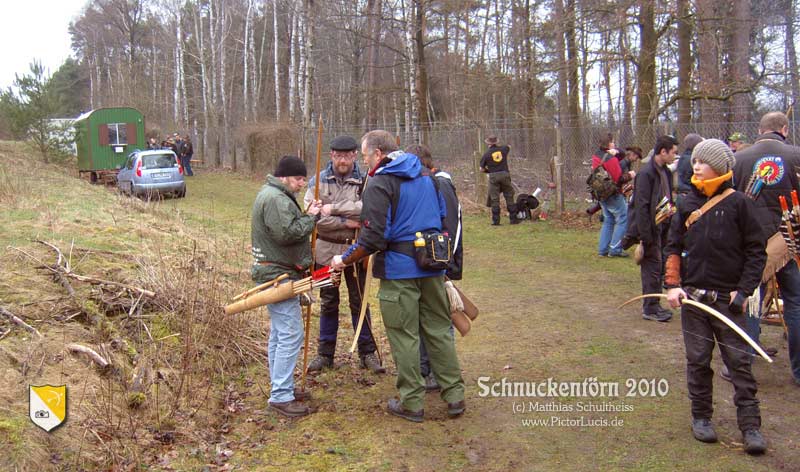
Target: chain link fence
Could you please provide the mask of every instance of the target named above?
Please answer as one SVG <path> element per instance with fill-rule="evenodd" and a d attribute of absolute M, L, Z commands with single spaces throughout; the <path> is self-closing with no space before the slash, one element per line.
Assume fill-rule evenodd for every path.
<path fill-rule="evenodd" d="M 706 138 L 716 138 L 724 141 L 735 132 L 743 133 L 750 144 L 758 135 L 758 122 L 747 122 L 734 125 L 727 123 L 712 123 L 684 125 L 665 123 L 645 127 L 593 126 L 574 128 L 557 127 L 553 124 L 544 124 L 540 126 L 495 128 L 463 125 L 435 126 L 427 131 L 427 141 L 434 159 L 434 164 L 452 175 L 460 195 L 475 202 L 485 202 L 487 178 L 479 170 L 479 162 L 487 147 L 483 140 L 490 135 L 497 135 L 501 144 L 511 146 L 509 162 L 513 182 L 519 193 L 532 193 L 537 187 L 547 190 L 548 184 L 556 182 L 555 155 L 561 163 L 561 189 L 566 199 L 588 198 L 585 181 L 589 174 L 591 158 L 601 138 L 611 132 L 618 148 L 636 146 L 642 149 L 645 156 L 651 151 L 657 137 L 666 134 L 675 135 L 680 143 L 688 133 L 697 133 Z M 327 162 L 330 140 L 337 135 L 347 134 L 358 139 L 365 133 L 358 126 L 325 130 L 323 134 L 323 162 Z M 304 133 L 306 154 L 305 159 L 311 169 L 316 148 L 316 130 L 307 129 Z M 401 131 L 398 135 L 402 147 L 417 140 L 418 134 Z M 800 123 L 791 123 L 788 140 L 796 143 L 794 136 L 800 137 Z M 679 143 L 679 152 L 683 152 L 683 146 Z"/>

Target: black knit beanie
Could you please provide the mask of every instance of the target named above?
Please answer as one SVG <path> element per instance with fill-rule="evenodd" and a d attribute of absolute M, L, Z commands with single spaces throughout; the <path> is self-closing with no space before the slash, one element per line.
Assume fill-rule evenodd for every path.
<path fill-rule="evenodd" d="M 281 158 L 277 165 L 273 175 L 276 177 L 293 177 L 300 176 L 307 177 L 307 172 L 305 164 L 302 160 L 295 156 L 288 155 Z"/>

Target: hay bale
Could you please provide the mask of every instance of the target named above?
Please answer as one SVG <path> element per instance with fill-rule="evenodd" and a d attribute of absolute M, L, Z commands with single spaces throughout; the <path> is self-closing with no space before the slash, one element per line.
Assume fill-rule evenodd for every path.
<path fill-rule="evenodd" d="M 297 126 L 289 123 L 279 122 L 262 123 L 246 125 L 237 129 L 234 146 L 237 150 L 237 169 L 250 171 L 257 174 L 264 174 L 271 173 L 280 157 L 286 155 L 297 155 L 301 145 L 301 129 Z M 240 149 L 245 151 L 240 154 Z"/>

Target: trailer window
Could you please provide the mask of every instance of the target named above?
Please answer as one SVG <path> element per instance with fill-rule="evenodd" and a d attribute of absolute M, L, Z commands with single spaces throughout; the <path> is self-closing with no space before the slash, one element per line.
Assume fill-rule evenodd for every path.
<path fill-rule="evenodd" d="M 127 144 L 127 124 L 123 123 L 111 123 L 107 125 L 108 127 L 108 134 L 109 138 L 108 143 L 110 145 L 116 145 Z"/>

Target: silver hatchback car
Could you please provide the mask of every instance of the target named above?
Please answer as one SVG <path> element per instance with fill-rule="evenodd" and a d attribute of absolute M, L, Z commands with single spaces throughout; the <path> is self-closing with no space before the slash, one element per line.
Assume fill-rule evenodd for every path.
<path fill-rule="evenodd" d="M 166 149 L 160 150 L 139 150 L 131 153 L 117 176 L 117 185 L 120 191 L 133 195 L 149 197 L 157 195 L 172 194 L 178 197 L 186 197 L 186 186 L 182 169 L 173 151 Z"/>

